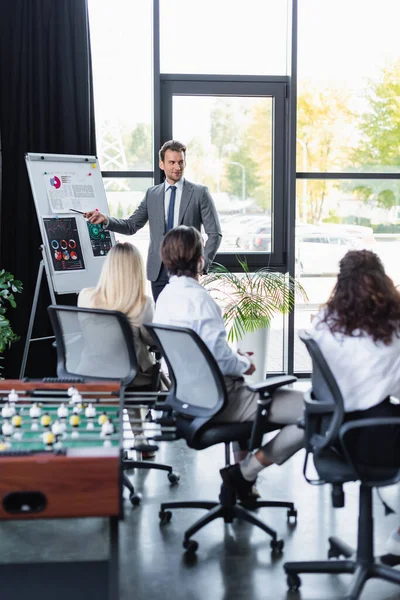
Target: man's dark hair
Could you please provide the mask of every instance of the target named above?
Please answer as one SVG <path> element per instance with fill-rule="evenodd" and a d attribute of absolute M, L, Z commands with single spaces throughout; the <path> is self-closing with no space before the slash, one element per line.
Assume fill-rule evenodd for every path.
<path fill-rule="evenodd" d="M 367 334 L 372 337 L 375 342 L 380 341 L 387 345 L 391 344 L 393 335 L 400 337 L 400 294 L 393 282 L 386 274 L 380 258 L 373 252 L 366 250 L 360 251 L 349 251 L 340 262 L 340 269 L 336 284 L 326 305 L 323 321 L 327 324 L 332 333 L 341 333 L 348 336 L 357 337 Z"/>
<path fill-rule="evenodd" d="M 186 151 L 187 149 L 185 145 L 180 142 L 176 140 L 170 140 L 164 143 L 159 151 L 159 158 L 161 162 L 164 162 L 165 154 L 166 151 L 169 150 L 179 152 L 183 152 L 186 159 Z"/>
<path fill-rule="evenodd" d="M 182 225 L 169 231 L 164 238 L 161 247 L 161 258 L 169 274 L 178 276 L 196 277 L 199 271 L 199 260 L 203 255 L 203 241 L 200 232 L 192 226 L 186 226 Z"/>

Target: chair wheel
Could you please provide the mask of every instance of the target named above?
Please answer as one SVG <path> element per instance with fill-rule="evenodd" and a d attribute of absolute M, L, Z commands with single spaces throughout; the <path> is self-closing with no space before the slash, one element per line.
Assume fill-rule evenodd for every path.
<path fill-rule="evenodd" d="M 140 494 L 138 494 L 132 493 L 134 494 L 130 494 L 129 499 L 132 505 L 135 506 L 141 505 L 140 504 L 142 499 Z"/>
<path fill-rule="evenodd" d="M 170 521 L 172 517 L 172 512 L 170 511 L 160 511 L 159 513 L 160 525 L 165 525 L 170 522 Z"/>
<path fill-rule="evenodd" d="M 284 541 L 282 540 L 271 540 L 270 547 L 273 553 L 276 554 L 282 554 L 284 545 Z"/>
<path fill-rule="evenodd" d="M 294 573 L 289 573 L 287 576 L 287 583 L 289 590 L 294 592 L 298 590 L 300 588 L 301 584 L 301 580 L 298 574 Z"/>
<path fill-rule="evenodd" d="M 174 485 L 178 483 L 180 479 L 180 474 L 176 472 L 172 471 L 173 472 L 168 473 L 168 479 L 171 484 Z"/>
<path fill-rule="evenodd" d="M 294 522 L 292 523 L 297 524 L 297 510 L 293 508 L 294 509 L 289 509 L 287 512 L 287 522 L 290 523 L 291 518 L 293 518 Z"/>
<path fill-rule="evenodd" d="M 197 551 L 199 544 L 194 540 L 187 539 L 189 540 L 185 540 L 184 539 L 183 546 L 185 549 L 187 554 L 193 554 Z"/>

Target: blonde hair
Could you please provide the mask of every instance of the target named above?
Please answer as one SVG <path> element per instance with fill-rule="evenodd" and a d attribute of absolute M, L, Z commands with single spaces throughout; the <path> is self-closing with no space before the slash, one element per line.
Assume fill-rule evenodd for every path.
<path fill-rule="evenodd" d="M 143 259 L 138 249 L 130 243 L 116 243 L 109 252 L 104 263 L 98 283 L 93 292 L 92 299 L 93 307 L 112 310 L 117 310 L 123 313 L 134 323 L 141 314 L 146 301 L 145 288 L 145 275 Z"/>

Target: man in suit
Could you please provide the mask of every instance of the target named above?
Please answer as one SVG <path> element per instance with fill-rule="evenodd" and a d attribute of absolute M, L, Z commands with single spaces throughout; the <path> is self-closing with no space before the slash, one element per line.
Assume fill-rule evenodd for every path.
<path fill-rule="evenodd" d="M 182 177 L 186 164 L 186 146 L 175 140 L 171 140 L 164 143 L 159 152 L 159 167 L 165 172 L 165 181 L 161 184 L 148 189 L 144 198 L 133 214 L 127 219 L 110 218 L 97 211 L 89 211 L 85 215 L 92 224 L 103 224 L 105 229 L 128 235 L 134 234 L 148 222 L 150 230 L 150 242 L 147 263 L 147 277 L 151 281 L 153 297 L 155 301 L 162 290 L 168 282 L 168 274 L 161 260 L 160 251 L 162 241 L 165 234 L 171 229 L 179 225 L 193 226 L 200 231 L 202 224 L 208 237 L 204 248 L 205 266 L 205 272 L 212 262 L 220 245 L 222 236 L 220 224 L 214 202 L 207 187 L 189 182 Z"/>

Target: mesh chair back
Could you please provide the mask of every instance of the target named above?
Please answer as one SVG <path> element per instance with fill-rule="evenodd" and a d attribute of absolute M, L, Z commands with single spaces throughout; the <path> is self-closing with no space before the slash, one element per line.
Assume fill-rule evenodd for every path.
<path fill-rule="evenodd" d="M 312 395 L 314 400 L 332 404 L 333 412 L 328 416 L 322 418 L 319 437 L 323 436 L 323 442 L 319 444 L 320 449 L 331 445 L 337 438 L 340 427 L 343 423 L 344 415 L 344 404 L 342 395 L 335 379 L 316 341 L 309 336 L 305 331 L 301 331 L 299 335 L 300 338 L 306 346 L 312 360 Z"/>
<path fill-rule="evenodd" d="M 214 358 L 200 337 L 190 329 L 152 324 L 145 325 L 157 340 L 168 366 L 171 380 L 171 391 L 168 401 L 176 411 L 194 417 L 201 416 L 210 417 L 217 413 L 224 405 L 226 401 L 226 389 L 222 374 Z"/>
<path fill-rule="evenodd" d="M 117 311 L 113 311 L 63 306 L 50 306 L 48 310 L 56 340 L 57 352 L 57 371 L 58 377 L 80 377 L 86 380 L 94 379 L 117 380 L 127 385 L 136 377 L 138 369 L 132 330 L 126 316 Z"/>

